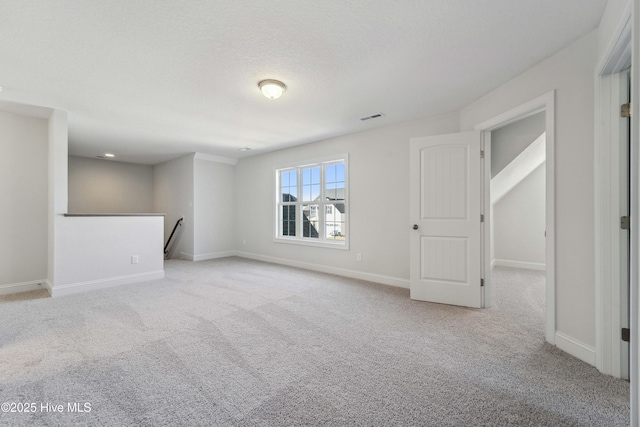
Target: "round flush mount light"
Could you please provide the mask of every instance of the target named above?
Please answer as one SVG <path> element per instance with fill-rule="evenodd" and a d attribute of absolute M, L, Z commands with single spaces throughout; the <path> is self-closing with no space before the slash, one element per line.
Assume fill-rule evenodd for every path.
<path fill-rule="evenodd" d="M 106 158 L 114 158 L 115 156 L 114 154 L 110 153 L 105 153 L 104 156 Z"/>
<path fill-rule="evenodd" d="M 264 96 L 270 99 L 275 99 L 279 98 L 286 89 L 285 84 L 277 80 L 267 79 L 268 80 L 263 80 L 258 83 L 258 85 L 262 92 Z"/>

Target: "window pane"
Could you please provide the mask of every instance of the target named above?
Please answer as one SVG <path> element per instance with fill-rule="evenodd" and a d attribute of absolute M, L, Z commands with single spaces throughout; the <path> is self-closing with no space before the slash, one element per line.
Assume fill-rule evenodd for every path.
<path fill-rule="evenodd" d="M 302 205 L 303 221 L 303 237 L 315 238 L 319 238 L 318 228 L 319 226 L 319 205 Z"/>
<path fill-rule="evenodd" d="M 281 206 L 281 216 L 280 220 L 281 226 L 281 236 L 296 236 L 296 206 Z"/>
<path fill-rule="evenodd" d="M 290 171 L 285 171 L 281 172 L 281 186 L 282 202 L 291 202 L 297 200 L 297 170 L 292 170 Z"/>
<path fill-rule="evenodd" d="M 303 201 L 315 201 L 320 195 L 320 167 L 311 167 L 307 168 L 302 168 L 302 193 Z"/>
<path fill-rule="evenodd" d="M 344 177 L 344 163 L 328 165 L 325 169 L 325 197 L 329 200 L 345 200 L 344 190 L 345 186 Z"/>
<path fill-rule="evenodd" d="M 288 188 L 283 188 L 282 193 L 282 202 L 293 202 L 297 201 L 297 197 L 295 196 L 297 192 L 297 187 L 286 187 Z"/>
<path fill-rule="evenodd" d="M 328 240 L 345 240 L 346 236 L 346 219 L 345 204 L 334 204 L 332 205 L 326 205 L 325 212 L 325 238 Z"/>

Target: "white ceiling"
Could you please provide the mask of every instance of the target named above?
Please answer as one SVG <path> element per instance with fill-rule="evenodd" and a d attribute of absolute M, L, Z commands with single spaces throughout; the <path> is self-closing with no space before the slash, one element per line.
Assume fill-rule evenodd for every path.
<path fill-rule="evenodd" d="M 70 154 L 92 157 L 113 151 L 121 161 L 154 164 L 191 151 L 236 158 L 460 109 L 598 27 L 607 0 L 296 0 L 179 1 L 175 0 L 86 0 L 82 1 L 2 0 L 0 21 L 0 99 L 61 109 L 69 111 Z M 261 95 L 256 83 L 267 78 L 282 80 L 289 88 L 279 100 L 269 100 Z M 386 116 L 364 122 L 358 118 L 381 112 Z M 239 148 L 250 147 L 253 151 L 241 152 Z"/>

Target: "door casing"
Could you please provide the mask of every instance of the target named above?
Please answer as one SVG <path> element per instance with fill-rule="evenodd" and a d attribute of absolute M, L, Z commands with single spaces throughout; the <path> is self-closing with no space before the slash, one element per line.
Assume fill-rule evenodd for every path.
<path fill-rule="evenodd" d="M 491 170 L 488 166 L 490 157 L 490 133 L 494 130 L 543 111 L 545 112 L 546 150 L 545 217 L 546 227 L 546 316 L 545 339 L 551 344 L 556 344 L 555 287 L 555 148 L 555 91 L 551 91 L 521 105 L 476 125 L 474 129 L 482 132 L 483 143 L 483 149 L 485 153 L 485 165 L 483 175 L 483 199 L 485 220 L 483 224 L 483 276 L 485 281 L 483 307 L 490 307 L 492 287 L 489 272 L 491 268 L 490 245 L 491 225 L 490 192 Z"/>

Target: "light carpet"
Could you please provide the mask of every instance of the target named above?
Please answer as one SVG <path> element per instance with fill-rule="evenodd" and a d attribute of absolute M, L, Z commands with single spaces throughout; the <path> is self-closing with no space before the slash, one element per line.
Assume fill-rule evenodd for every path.
<path fill-rule="evenodd" d="M 600 374 L 597 370 L 544 342 L 544 276 L 538 272 L 499 268 L 494 270 L 495 308 L 481 310 L 412 301 L 407 290 L 233 257 L 195 263 L 173 260 L 165 263 L 166 277 L 161 280 L 57 298 L 3 301 L 0 305 L 0 402 L 36 404 L 35 413 L 0 413 L 0 425 L 23 426 L 103 425 L 108 426 L 343 426 L 624 426 L 629 424 L 629 383 Z M 63 405 L 63 411 L 50 411 L 48 404 Z"/>

